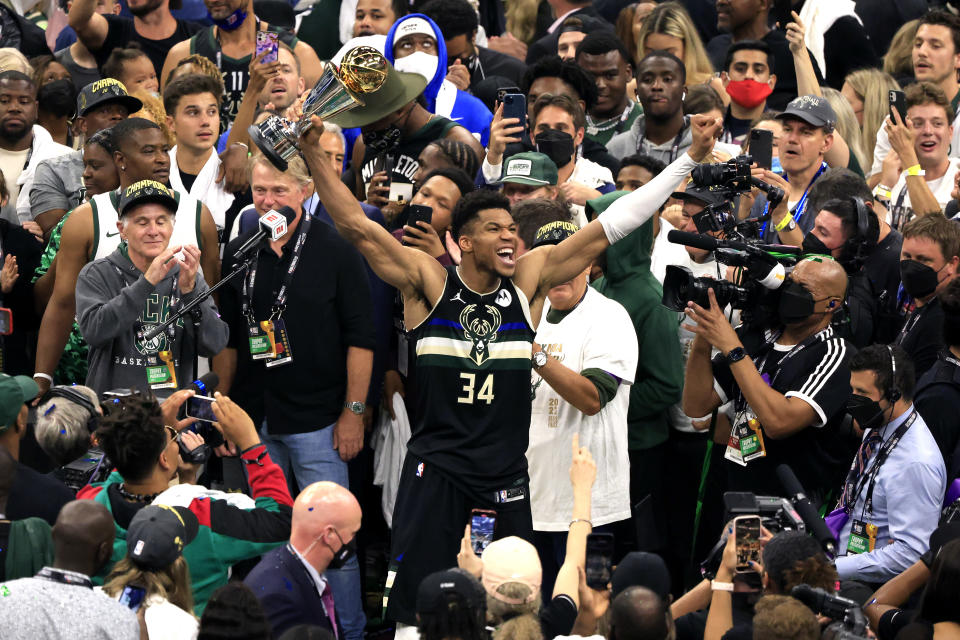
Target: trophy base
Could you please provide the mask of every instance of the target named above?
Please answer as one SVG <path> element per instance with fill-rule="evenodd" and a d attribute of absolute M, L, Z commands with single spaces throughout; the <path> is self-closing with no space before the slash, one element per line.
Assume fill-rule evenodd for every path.
<path fill-rule="evenodd" d="M 288 170 L 288 163 L 275 149 L 273 145 L 268 139 L 264 137 L 257 125 L 252 125 L 247 129 L 252 141 L 256 146 L 275 167 L 282 172 Z"/>

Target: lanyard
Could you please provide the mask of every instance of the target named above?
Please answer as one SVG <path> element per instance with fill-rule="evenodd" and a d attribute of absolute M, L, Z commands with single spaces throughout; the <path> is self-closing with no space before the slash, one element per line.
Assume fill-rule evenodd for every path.
<path fill-rule="evenodd" d="M 75 586 L 82 586 L 91 589 L 93 588 L 93 584 L 89 577 L 73 572 L 62 571 L 51 567 L 45 567 L 34 577 L 54 582 Z"/>
<path fill-rule="evenodd" d="M 908 189 L 905 183 L 899 194 L 896 202 L 891 212 L 891 226 L 897 230 L 901 230 L 901 219 L 904 213 L 904 204 L 906 196 L 908 193 Z"/>
<path fill-rule="evenodd" d="M 820 167 L 810 181 L 805 190 L 801 198 L 797 203 L 792 211 L 790 212 L 795 222 L 799 224 L 800 219 L 804 215 L 810 189 L 818 177 L 826 171 L 827 166 L 826 162 L 822 162 Z M 769 222 L 764 222 L 761 232 L 761 236 L 765 235 Z M 764 215 L 766 216 L 769 211 L 769 201 L 765 206 Z M 783 178 L 789 182 L 789 178 L 785 172 Z"/>
<path fill-rule="evenodd" d="M 682 141 L 683 135 L 688 126 L 688 117 L 684 115 L 683 125 L 677 135 L 671 148 L 668 164 L 672 163 L 678 155 L 679 147 Z M 645 141 L 645 133 L 641 133 L 638 143 L 637 152 L 642 154 L 646 153 L 643 148 Z"/>
<path fill-rule="evenodd" d="M 820 331 L 796 345 L 786 354 L 780 359 L 776 366 L 776 370 L 772 378 L 769 382 L 769 385 L 772 389 L 782 369 L 783 364 L 815 342 L 820 341 Z M 759 363 L 754 361 L 759 374 L 764 375 L 763 369 L 773 348 L 774 339 L 767 341 L 768 347 L 766 352 L 763 356 Z M 738 390 L 737 410 L 740 411 L 747 405 L 741 391 Z"/>
<path fill-rule="evenodd" d="M 908 418 L 898 428 L 892 437 L 884 443 L 870 468 L 857 483 L 856 491 L 847 502 L 848 508 L 852 510 L 868 480 L 869 482 L 864 508 L 865 512 L 873 513 L 872 507 L 873 493 L 880 468 L 886 459 L 915 421 L 918 414 L 914 409 Z"/>
<path fill-rule="evenodd" d="M 903 326 L 895 344 L 902 345 L 908 334 L 916 325 L 932 301 L 932 300 L 925 305 L 916 309 L 912 315 Z"/>
<path fill-rule="evenodd" d="M 278 319 L 285 309 L 289 285 L 292 283 L 293 276 L 300 260 L 301 253 L 310 227 L 311 219 L 309 215 L 302 215 L 297 235 L 293 247 L 291 257 L 283 283 L 271 308 L 271 320 Z M 259 251 L 254 257 L 244 283 L 242 302 L 242 314 L 253 322 L 252 300 L 259 256 Z"/>

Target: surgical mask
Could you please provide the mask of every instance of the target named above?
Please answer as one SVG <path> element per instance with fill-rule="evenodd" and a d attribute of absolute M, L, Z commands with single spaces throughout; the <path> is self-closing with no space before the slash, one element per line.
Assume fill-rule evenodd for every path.
<path fill-rule="evenodd" d="M 772 88 L 766 83 L 759 82 L 752 79 L 747 79 L 736 81 L 730 81 L 726 87 L 726 91 L 733 101 L 744 108 L 751 109 L 755 108 L 762 104 L 772 92 Z"/>
<path fill-rule="evenodd" d="M 913 298 L 924 298 L 935 292 L 936 288 L 939 283 L 937 275 L 939 271 L 921 263 L 913 260 L 901 260 L 900 264 L 901 280 L 904 288 Z"/>
<path fill-rule="evenodd" d="M 878 403 L 870 398 L 852 393 L 847 402 L 846 411 L 858 424 L 860 428 L 864 430 L 877 428 L 883 425 L 883 410 Z"/>
<path fill-rule="evenodd" d="M 550 129 L 538 133 L 535 137 L 535 142 L 538 152 L 545 154 L 554 162 L 558 169 L 567 165 L 570 161 L 575 151 L 575 147 L 573 138 L 569 133 L 554 129 Z"/>
<path fill-rule="evenodd" d="M 393 150 L 399 145 L 402 133 L 399 127 L 395 122 L 384 129 L 380 130 L 364 132 L 362 138 L 366 147 L 371 150 L 377 155 Z"/>
<path fill-rule="evenodd" d="M 778 312 L 781 322 L 788 325 L 802 322 L 814 314 L 815 302 L 811 293 L 794 281 L 787 281 L 781 292 L 778 307 Z"/>
<path fill-rule="evenodd" d="M 818 237 L 811 232 L 810 232 L 805 235 L 802 244 L 802 250 L 805 255 L 810 254 L 818 254 L 830 256 L 832 250 L 827 247 Z"/>
<path fill-rule="evenodd" d="M 244 8 L 239 8 L 223 19 L 214 19 L 208 12 L 208 16 L 218 28 L 228 31 L 233 31 L 239 28 L 244 22 L 247 16 L 247 12 L 242 9 Z"/>
<path fill-rule="evenodd" d="M 340 549 L 334 552 L 332 559 L 328 565 L 328 569 L 339 569 L 345 566 L 356 554 L 356 536 L 347 543 L 343 543 L 338 532 L 334 529 L 335 533 L 342 543 Z"/>
<path fill-rule="evenodd" d="M 422 51 L 417 51 L 410 55 L 402 58 L 396 59 L 393 64 L 394 68 L 400 72 L 417 74 L 423 76 L 429 84 L 435 77 L 437 73 L 439 64 L 439 57 Z"/>

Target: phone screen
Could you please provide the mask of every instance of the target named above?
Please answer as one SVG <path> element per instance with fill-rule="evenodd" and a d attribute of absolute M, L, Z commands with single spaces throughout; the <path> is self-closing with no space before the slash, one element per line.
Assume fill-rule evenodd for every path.
<path fill-rule="evenodd" d="M 614 535 L 609 533 L 596 533 L 588 535 L 586 546 L 586 561 L 585 568 L 587 585 L 596 590 L 605 590 L 610 582 L 612 574 L 612 566 L 614 546 Z"/>
<path fill-rule="evenodd" d="M 187 399 L 185 412 L 187 417 L 195 418 L 202 421 L 213 422 L 217 420 L 212 410 L 213 398 L 206 396 L 196 395 Z"/>
<path fill-rule="evenodd" d="M 12 311 L 8 308 L 0 307 L 0 335 L 8 335 L 12 333 Z"/>
<path fill-rule="evenodd" d="M 750 133 L 749 152 L 754 161 L 759 168 L 767 169 L 771 169 L 772 165 L 772 152 L 773 132 L 769 130 L 759 129 L 752 129 Z"/>
<path fill-rule="evenodd" d="M 761 558 L 761 547 L 760 543 L 761 531 L 761 520 L 759 516 L 740 516 L 734 519 L 734 531 L 737 560 L 736 571 L 741 572 L 754 571 L 749 562 L 759 563 Z"/>
<path fill-rule="evenodd" d="M 255 58 L 259 57 L 264 51 L 268 52 L 262 61 L 264 64 L 278 61 L 278 53 L 279 49 L 278 40 L 278 33 L 267 31 L 258 31 L 256 35 Z"/>
<path fill-rule="evenodd" d="M 135 612 L 139 610 L 145 597 L 145 590 L 143 587 L 132 585 L 126 585 L 121 593 L 119 600 L 120 604 L 126 606 L 130 609 Z"/>
<path fill-rule="evenodd" d="M 480 556 L 493 539 L 494 531 L 496 520 L 496 513 L 493 511 L 474 509 L 471 516 L 471 542 L 473 546 L 474 553 Z"/>

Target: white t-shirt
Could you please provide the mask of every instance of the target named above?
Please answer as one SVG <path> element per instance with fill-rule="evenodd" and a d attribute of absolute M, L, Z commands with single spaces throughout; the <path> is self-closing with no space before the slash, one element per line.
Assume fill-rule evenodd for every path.
<path fill-rule="evenodd" d="M 957 171 L 960 167 L 960 160 L 951 157 L 949 165 L 944 175 L 936 180 L 930 180 L 925 183 L 933 194 L 942 210 L 950 200 Z M 891 205 L 899 204 L 901 195 L 903 195 L 903 207 L 912 208 L 909 194 L 906 187 L 906 174 L 902 173 L 892 190 Z M 888 211 L 888 223 L 890 222 Z"/>
<path fill-rule="evenodd" d="M 193 614 L 184 610 L 156 594 L 147 598 L 144 604 L 147 608 L 145 612 L 145 621 L 150 640 L 195 640 L 198 634 L 199 622 Z M 98 586 L 93 590 L 103 592 L 102 587 Z M 119 601 L 120 596 L 116 596 L 115 600 Z"/>
<path fill-rule="evenodd" d="M 573 507 L 573 496 L 569 478 L 572 435 L 579 432 L 580 444 L 588 449 L 598 463 L 597 476 L 593 489 L 591 519 L 595 527 L 630 518 L 627 412 L 629 401 L 629 386 L 633 381 L 637 368 L 638 345 L 633 323 L 623 306 L 588 287 L 583 301 L 556 325 L 548 321 L 549 300 L 545 305 L 535 339 L 547 353 L 576 373 L 596 367 L 622 380 L 615 395 L 595 416 L 587 416 L 566 401 L 544 381 L 536 371 L 532 371 L 533 404 L 527 456 L 529 465 L 533 527 L 540 531 L 567 531 Z"/>
<path fill-rule="evenodd" d="M 882 173 L 882 164 L 892 147 L 884 125 L 883 124 L 877 132 L 873 163 L 871 168 L 867 177 Z M 953 128 L 949 157 L 954 158 L 960 158 L 960 113 L 957 113 L 952 124 Z"/>

